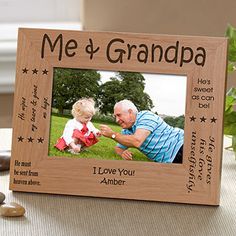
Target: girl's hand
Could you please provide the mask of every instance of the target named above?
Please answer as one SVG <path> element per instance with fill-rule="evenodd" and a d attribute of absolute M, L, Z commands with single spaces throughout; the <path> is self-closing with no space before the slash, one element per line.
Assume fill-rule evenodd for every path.
<path fill-rule="evenodd" d="M 81 151 L 81 147 L 77 146 L 73 148 L 72 148 L 75 153 L 79 153 Z"/>
<path fill-rule="evenodd" d="M 75 153 L 79 153 L 81 150 L 81 145 L 77 145 L 73 142 L 71 143 L 70 144 L 71 149 L 72 148 Z"/>
<path fill-rule="evenodd" d="M 100 131 L 96 133 L 97 138 L 98 137 L 101 137 L 102 135 L 102 133 Z"/>

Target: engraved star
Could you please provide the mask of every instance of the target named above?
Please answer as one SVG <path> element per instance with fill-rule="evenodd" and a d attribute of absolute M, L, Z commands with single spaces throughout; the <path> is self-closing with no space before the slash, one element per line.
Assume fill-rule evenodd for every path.
<path fill-rule="evenodd" d="M 216 123 L 216 120 L 218 120 L 214 117 L 211 118 L 211 123 Z"/>
<path fill-rule="evenodd" d="M 47 75 L 49 71 L 45 69 L 41 72 L 43 72 L 43 75 Z"/>
<path fill-rule="evenodd" d="M 36 68 L 32 70 L 33 74 L 37 74 L 38 72 L 38 70 Z"/>
<path fill-rule="evenodd" d="M 17 137 L 18 141 L 19 142 L 23 142 L 24 138 L 22 136 L 18 136 L 20 137 Z"/>
<path fill-rule="evenodd" d="M 41 137 L 39 138 L 38 139 L 38 143 L 43 143 L 44 139 Z"/>
<path fill-rule="evenodd" d="M 200 118 L 201 122 L 205 122 L 207 120 L 204 116 Z"/>
<path fill-rule="evenodd" d="M 193 122 L 191 121 L 195 122 L 196 118 L 195 116 L 191 116 L 190 118 L 190 122 Z"/>
<path fill-rule="evenodd" d="M 29 140 L 27 141 L 33 143 L 33 140 L 35 140 L 31 137 L 27 138 Z"/>
<path fill-rule="evenodd" d="M 27 74 L 29 70 L 30 69 L 27 69 L 26 67 L 22 69 L 23 74 L 26 73 Z"/>

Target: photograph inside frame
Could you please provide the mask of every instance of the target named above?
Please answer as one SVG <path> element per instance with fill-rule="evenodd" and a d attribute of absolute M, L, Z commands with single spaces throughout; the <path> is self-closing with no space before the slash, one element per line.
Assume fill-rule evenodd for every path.
<path fill-rule="evenodd" d="M 115 160 L 142 161 L 160 163 L 172 163 L 181 164 L 183 161 L 184 127 L 185 114 L 187 77 L 183 75 L 155 74 L 150 74 L 138 72 L 110 71 L 105 71 L 90 69 L 54 68 L 53 79 L 51 120 L 50 131 L 50 138 L 48 155 L 55 157 L 84 158 L 94 158 L 100 160 Z"/>

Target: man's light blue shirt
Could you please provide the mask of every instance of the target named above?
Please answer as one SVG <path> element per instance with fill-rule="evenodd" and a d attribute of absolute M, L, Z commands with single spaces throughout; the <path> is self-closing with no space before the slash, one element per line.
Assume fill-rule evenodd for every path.
<path fill-rule="evenodd" d="M 172 163 L 177 153 L 183 144 L 184 142 L 184 131 L 181 129 L 173 127 L 169 125 L 161 118 L 157 115 L 149 111 L 142 111 L 137 114 L 136 120 L 133 126 L 129 129 L 123 129 L 121 134 L 127 135 L 131 135 L 135 133 L 137 129 L 143 129 L 147 130 L 151 132 L 150 134 L 138 149 L 150 159 L 156 162 L 168 163 Z M 117 146 L 123 149 L 127 149 L 127 147 L 118 143 Z"/>

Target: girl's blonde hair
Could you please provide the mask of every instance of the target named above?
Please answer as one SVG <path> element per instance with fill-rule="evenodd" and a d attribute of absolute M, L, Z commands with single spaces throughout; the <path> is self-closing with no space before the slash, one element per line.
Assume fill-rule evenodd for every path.
<path fill-rule="evenodd" d="M 76 118 L 81 116 L 85 114 L 88 114 L 92 116 L 95 114 L 95 103 L 93 99 L 91 98 L 82 98 L 73 104 L 71 114 L 72 112 L 73 117 Z"/>

